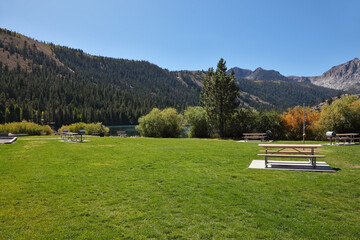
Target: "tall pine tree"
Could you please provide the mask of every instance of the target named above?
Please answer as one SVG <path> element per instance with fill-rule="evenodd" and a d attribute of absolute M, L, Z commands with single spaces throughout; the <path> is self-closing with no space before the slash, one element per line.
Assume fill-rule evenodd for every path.
<path fill-rule="evenodd" d="M 227 70 L 226 63 L 222 57 L 217 65 L 217 68 L 215 72 L 212 68 L 209 69 L 205 78 L 203 82 L 203 89 L 201 95 L 201 105 L 203 105 L 208 115 L 218 126 L 219 130 L 220 137 L 224 137 L 225 127 L 226 121 L 231 115 L 239 104 L 238 100 L 239 96 L 239 90 L 235 83 L 235 79 L 233 70 L 228 76 L 226 73 Z"/>

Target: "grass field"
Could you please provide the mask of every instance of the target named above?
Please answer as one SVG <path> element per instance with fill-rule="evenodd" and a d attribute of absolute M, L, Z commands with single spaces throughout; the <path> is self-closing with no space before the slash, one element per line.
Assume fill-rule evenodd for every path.
<path fill-rule="evenodd" d="M 0 239 L 146 239 L 222 239 L 226 238 L 245 239 L 263 238 L 268 239 L 360 239 L 360 146 L 326 146 L 320 151 L 327 156 L 323 159 L 332 167 L 342 169 L 334 173 L 322 173 L 247 169 L 253 159 L 257 159 L 258 148 L 256 143 L 240 143 L 228 140 L 169 139 L 92 137 L 88 143 L 62 143 L 55 137 L 31 137 L 31 139 L 22 138 L 12 145 L 0 145 Z"/>

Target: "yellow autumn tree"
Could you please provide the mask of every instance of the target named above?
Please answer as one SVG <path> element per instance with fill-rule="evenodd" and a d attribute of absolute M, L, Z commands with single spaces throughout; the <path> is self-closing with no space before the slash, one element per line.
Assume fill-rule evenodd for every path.
<path fill-rule="evenodd" d="M 303 135 L 303 107 L 299 106 L 290 109 L 282 114 L 281 119 L 285 127 L 285 132 L 286 130 L 285 136 L 290 140 L 298 140 L 302 139 Z M 311 109 L 307 107 L 305 109 L 305 127 L 306 139 L 314 139 L 316 134 L 315 131 L 315 126 L 319 119 L 321 114 L 317 111 Z"/>
<path fill-rule="evenodd" d="M 360 131 L 360 99 L 356 96 L 350 95 L 336 100 L 329 105 L 324 105 L 321 110 L 321 115 L 316 127 L 317 129 L 317 138 L 326 140 L 325 135 L 326 131 L 334 131 L 337 133 L 345 133 L 354 132 L 356 133 Z"/>

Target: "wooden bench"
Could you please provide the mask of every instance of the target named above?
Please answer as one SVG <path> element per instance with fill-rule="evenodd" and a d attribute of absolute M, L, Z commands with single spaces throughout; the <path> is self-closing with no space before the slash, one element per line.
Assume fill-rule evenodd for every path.
<path fill-rule="evenodd" d="M 243 133 L 243 137 L 245 141 L 252 140 L 260 140 L 261 142 L 264 141 L 267 135 L 266 133 Z"/>
<path fill-rule="evenodd" d="M 311 164 L 313 168 L 316 168 L 316 159 L 326 157 L 323 155 L 315 155 L 319 152 L 315 149 L 323 147 L 319 144 L 259 144 L 258 147 L 264 147 L 266 150 L 260 150 L 261 153 L 257 155 L 265 158 L 265 166 L 267 169 L 269 161 L 272 161 L 267 158 L 273 157 L 274 158 L 302 158 L 309 159 L 309 163 Z"/>
<path fill-rule="evenodd" d="M 127 137 L 126 131 L 117 131 L 117 135 L 120 137 Z"/>

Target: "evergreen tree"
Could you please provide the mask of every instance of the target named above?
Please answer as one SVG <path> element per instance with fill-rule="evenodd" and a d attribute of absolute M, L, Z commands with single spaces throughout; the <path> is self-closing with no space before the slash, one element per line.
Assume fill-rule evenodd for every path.
<path fill-rule="evenodd" d="M 203 82 L 203 89 L 201 95 L 201 105 L 203 105 L 209 116 L 215 122 L 219 129 L 220 137 L 224 137 L 224 132 L 225 126 L 227 119 L 231 116 L 235 109 L 239 104 L 238 97 L 239 99 L 239 90 L 235 83 L 234 73 L 232 70 L 229 76 L 226 73 L 227 69 L 225 60 L 221 58 L 217 65 L 217 68 L 215 72 L 210 68 Z"/>

